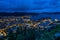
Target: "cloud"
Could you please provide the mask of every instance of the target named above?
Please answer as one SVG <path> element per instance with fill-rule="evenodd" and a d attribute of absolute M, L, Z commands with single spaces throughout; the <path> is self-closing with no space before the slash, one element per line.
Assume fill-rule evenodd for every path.
<path fill-rule="evenodd" d="M 55 11 L 53 10 L 58 11 L 60 11 L 59 8 L 60 10 L 60 1 L 56 0 L 58 1 L 54 0 L 0 0 L 0 11 L 29 11 L 30 9 L 30 11 L 34 10 L 32 11 L 37 10 L 37 12 L 42 10 L 43 12 L 49 10 L 47 11 L 52 11 L 50 10 Z"/>

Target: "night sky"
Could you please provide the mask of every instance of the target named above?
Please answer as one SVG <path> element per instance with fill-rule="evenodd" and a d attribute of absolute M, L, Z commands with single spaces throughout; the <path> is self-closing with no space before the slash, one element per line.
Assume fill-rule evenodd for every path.
<path fill-rule="evenodd" d="M 0 0 L 0 12 L 4 12 L 2 11 L 9 12 L 16 12 L 16 11 L 20 12 L 24 11 L 22 12 L 60 12 L 60 0 Z"/>

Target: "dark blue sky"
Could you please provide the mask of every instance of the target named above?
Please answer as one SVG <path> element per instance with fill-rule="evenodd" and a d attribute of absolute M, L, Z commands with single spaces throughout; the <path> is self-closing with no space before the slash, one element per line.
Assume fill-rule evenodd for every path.
<path fill-rule="evenodd" d="M 17 11 L 22 12 L 20 11 L 31 12 L 60 12 L 60 0 L 0 0 L 0 12 L 3 11 L 10 12 Z"/>

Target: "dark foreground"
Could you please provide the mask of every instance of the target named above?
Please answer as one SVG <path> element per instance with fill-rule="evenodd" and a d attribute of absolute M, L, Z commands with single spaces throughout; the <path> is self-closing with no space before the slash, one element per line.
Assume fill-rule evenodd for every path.
<path fill-rule="evenodd" d="M 50 17 L 49 14 L 40 14 L 39 16 L 38 14 L 33 14 L 33 13 L 29 14 L 28 13 L 23 15 L 23 14 L 18 14 L 17 16 L 16 14 L 13 15 L 12 14 L 8 14 L 8 15 L 6 14 L 4 15 L 4 14 L 1 14 L 1 16 L 0 16 L 0 40 L 60 40 L 60 20 L 59 20 L 60 19 L 59 16 L 60 14 L 59 15 L 55 14 L 55 15 L 57 15 L 57 16 L 54 16 L 54 14 L 50 14 Z M 20 16 L 19 16 L 20 15 Z M 58 19 L 57 18 L 58 18 Z"/>

